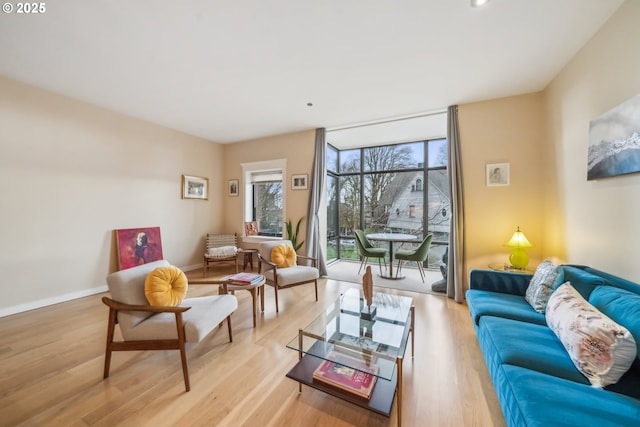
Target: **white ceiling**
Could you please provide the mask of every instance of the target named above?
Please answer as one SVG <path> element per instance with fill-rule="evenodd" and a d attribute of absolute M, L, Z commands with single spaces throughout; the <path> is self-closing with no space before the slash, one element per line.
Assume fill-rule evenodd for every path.
<path fill-rule="evenodd" d="M 332 128 L 444 109 L 450 105 L 533 92 L 542 90 L 624 1 L 620 0 L 492 0 L 485 8 L 469 8 L 469 0 L 59 0 L 45 2 L 46 12 L 40 15 L 0 14 L 0 75 L 219 143 L 226 143 L 319 127 Z"/>

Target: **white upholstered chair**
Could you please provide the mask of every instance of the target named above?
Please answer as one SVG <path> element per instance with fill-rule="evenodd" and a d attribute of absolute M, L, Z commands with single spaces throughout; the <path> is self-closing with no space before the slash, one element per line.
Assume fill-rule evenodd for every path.
<path fill-rule="evenodd" d="M 272 251 L 274 247 L 284 244 L 294 248 L 290 240 L 277 240 L 262 243 L 259 245 L 258 254 L 258 265 L 260 274 L 264 275 L 266 279 L 266 283 L 274 287 L 275 291 L 275 296 L 276 312 L 279 312 L 278 295 L 278 290 L 308 283 L 314 283 L 315 289 L 315 298 L 318 302 L 318 295 L 317 280 L 319 276 L 316 259 L 299 255 L 296 255 L 296 264 L 285 268 L 277 266 L 272 260 Z"/>
<path fill-rule="evenodd" d="M 104 378 L 109 376 L 111 353 L 115 351 L 164 350 L 172 349 L 180 351 L 186 392 L 190 390 L 185 343 L 190 342 L 199 342 L 226 319 L 228 328 L 229 340 L 232 341 L 232 333 L 230 315 L 238 308 L 237 297 L 230 295 L 221 295 L 186 298 L 177 307 L 151 306 L 145 296 L 145 279 L 155 268 L 170 265 L 166 260 L 160 260 L 112 273 L 106 278 L 112 298 L 103 297 L 102 301 L 109 307 L 109 316 L 105 357 Z M 114 341 L 115 324 L 119 325 L 123 341 Z"/>

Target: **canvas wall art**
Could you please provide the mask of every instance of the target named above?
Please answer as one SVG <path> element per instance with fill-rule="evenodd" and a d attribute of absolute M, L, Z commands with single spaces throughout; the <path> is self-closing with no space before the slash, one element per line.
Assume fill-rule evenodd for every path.
<path fill-rule="evenodd" d="M 590 122 L 587 179 L 592 180 L 637 172 L 640 172 L 640 94 L 619 105 Z"/>
<path fill-rule="evenodd" d="M 127 269 L 139 265 L 163 259 L 162 246 L 161 242 L 160 227 L 148 227 L 144 228 L 120 229 L 116 230 L 116 237 L 118 253 L 119 270 Z"/>

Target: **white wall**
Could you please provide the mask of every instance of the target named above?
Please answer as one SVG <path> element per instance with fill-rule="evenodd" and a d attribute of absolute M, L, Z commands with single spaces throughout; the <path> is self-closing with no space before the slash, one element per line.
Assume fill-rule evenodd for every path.
<path fill-rule="evenodd" d="M 640 1 L 626 1 L 594 37 L 559 74 L 545 91 L 549 130 L 546 148 L 552 161 L 553 171 L 546 176 L 547 188 L 552 188 L 544 202 L 545 208 L 546 254 L 565 253 L 568 261 L 592 266 L 640 282 L 640 270 L 636 253 L 637 242 L 640 235 L 640 174 L 627 175 L 587 182 L 587 154 L 589 139 L 589 121 L 632 97 L 640 92 Z"/>
<path fill-rule="evenodd" d="M 96 292 L 105 289 L 105 276 L 117 268 L 114 229 L 160 225 L 164 257 L 183 269 L 200 263 L 204 233 L 217 230 L 222 223 L 223 167 L 223 149 L 220 145 L 117 114 L 0 77 L 0 271 L 2 275 L 3 297 L 0 301 L 0 316 Z M 209 177 L 211 188 L 209 201 L 181 199 L 181 174 Z"/>

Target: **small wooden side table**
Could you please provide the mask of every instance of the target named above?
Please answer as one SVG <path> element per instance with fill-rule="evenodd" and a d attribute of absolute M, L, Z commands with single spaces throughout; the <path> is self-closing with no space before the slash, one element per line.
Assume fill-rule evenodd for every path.
<path fill-rule="evenodd" d="M 246 271 L 247 266 L 250 265 L 251 269 L 252 272 L 253 270 L 253 255 L 258 252 L 256 249 L 240 249 L 239 248 L 238 253 L 243 255 L 243 271 Z"/>
<path fill-rule="evenodd" d="M 227 279 L 226 277 L 221 279 L 210 279 L 206 278 L 202 279 L 190 279 L 188 283 L 191 284 L 216 284 L 220 285 L 218 292 L 220 294 L 232 293 L 237 290 L 245 290 L 249 291 L 252 297 L 253 319 L 253 327 L 256 328 L 257 318 L 257 294 L 260 293 L 260 300 L 261 312 L 264 312 L 264 289 L 263 287 L 267 279 L 262 275 L 262 280 L 252 284 L 247 284 L 237 283 Z"/>

